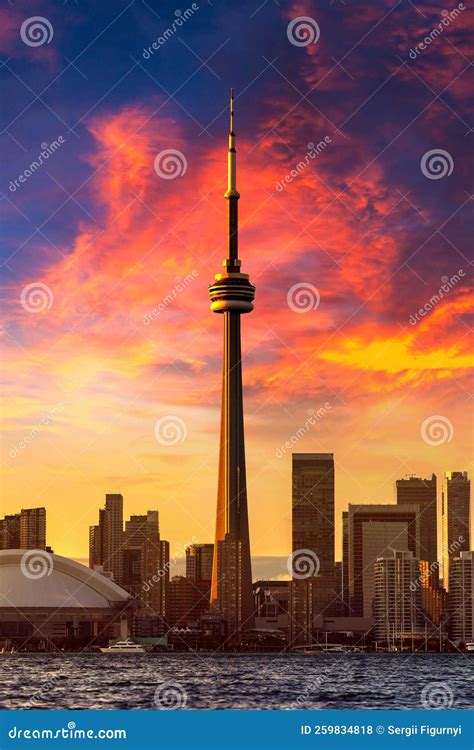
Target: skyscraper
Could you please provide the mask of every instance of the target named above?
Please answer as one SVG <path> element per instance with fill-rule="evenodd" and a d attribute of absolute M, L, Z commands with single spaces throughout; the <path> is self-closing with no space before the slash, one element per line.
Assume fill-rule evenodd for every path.
<path fill-rule="evenodd" d="M 415 637 L 420 637 L 423 632 L 425 619 L 421 609 L 421 589 L 417 584 L 419 580 L 420 572 L 419 560 L 410 551 L 391 549 L 386 551 L 375 561 L 374 572 L 374 598 L 375 636 L 377 640 L 385 642 L 391 646 L 402 647 L 405 640 L 410 638 L 413 643 Z"/>
<path fill-rule="evenodd" d="M 292 455 L 292 567 L 293 580 L 290 587 L 290 640 L 293 645 L 311 643 L 315 631 L 318 627 L 317 619 L 334 614 L 338 598 L 335 588 L 334 511 L 335 498 L 334 487 L 334 454 L 310 454 L 302 453 Z"/>
<path fill-rule="evenodd" d="M 474 640 L 474 551 L 463 551 L 452 557 L 450 562 L 449 599 L 450 626 L 452 639 L 456 641 L 468 642 Z"/>
<path fill-rule="evenodd" d="M 106 494 L 106 498 L 104 518 L 104 536 L 103 540 L 104 548 L 103 566 L 104 570 L 112 573 L 114 581 L 119 585 L 122 583 L 123 571 L 123 496 L 120 494 Z"/>
<path fill-rule="evenodd" d="M 370 504 L 356 505 L 348 504 L 348 539 L 347 550 L 348 558 L 347 565 L 348 571 L 351 613 L 353 616 L 372 617 L 373 613 L 375 563 L 377 559 L 392 549 L 412 552 L 414 558 L 419 558 L 419 509 L 418 505 Z"/>
<path fill-rule="evenodd" d="M 20 549 L 20 513 L 7 515 L 2 519 L 0 519 L 0 549 L 6 550 L 7 549 Z"/>
<path fill-rule="evenodd" d="M 192 544 L 186 548 L 186 577 L 194 581 L 211 581 L 212 575 L 212 569 L 214 548 L 214 544 Z"/>
<path fill-rule="evenodd" d="M 139 593 L 139 589 L 142 582 L 142 560 L 143 546 L 150 533 L 159 534 L 158 510 L 154 510 L 140 515 L 132 515 L 129 520 L 125 522 L 125 528 L 123 538 L 123 572 L 122 585 L 131 593 Z"/>
<path fill-rule="evenodd" d="M 238 257 L 238 203 L 239 195 L 236 185 L 236 158 L 234 124 L 234 100 L 231 92 L 230 109 L 230 126 L 228 156 L 228 187 L 225 197 L 228 202 L 228 250 L 223 272 L 216 275 L 214 282 L 209 288 L 212 311 L 223 315 L 224 340 L 219 467 L 215 546 L 212 577 L 211 602 L 221 611 L 228 623 L 228 634 L 231 641 L 240 642 L 242 628 L 252 627 L 253 617 L 253 604 L 245 461 L 240 327 L 241 315 L 252 311 L 255 288 L 250 282 L 248 276 L 240 271 L 241 262 Z"/>
<path fill-rule="evenodd" d="M 141 563 L 142 571 L 141 603 L 143 607 L 163 617 L 167 615 L 169 599 L 170 565 L 170 546 L 168 541 L 161 540 L 159 533 L 148 528 L 146 539 L 142 547 Z"/>
<path fill-rule="evenodd" d="M 20 549 L 45 549 L 46 545 L 46 509 L 43 507 L 38 508 L 22 509 L 20 516 Z"/>
<path fill-rule="evenodd" d="M 316 611 L 323 611 L 334 599 L 334 574 L 335 552 L 334 546 L 335 532 L 335 517 L 334 513 L 335 499 L 334 455 L 330 453 L 317 454 L 295 453 L 292 457 L 292 549 L 294 557 L 294 566 L 297 565 L 297 552 L 309 550 L 317 561 L 315 589 L 317 593 Z M 301 578 L 297 570 L 297 578 Z"/>
<path fill-rule="evenodd" d="M 102 567 L 104 560 L 104 525 L 105 509 L 99 509 L 99 523 L 89 527 L 89 567 L 93 569 L 97 567 Z"/>
<path fill-rule="evenodd" d="M 413 476 L 396 481 L 396 499 L 398 505 L 409 505 L 418 504 L 420 516 L 419 520 L 420 542 L 420 559 L 428 562 L 431 567 L 430 580 L 433 586 L 437 586 L 439 577 L 438 573 L 437 534 L 437 484 L 436 477 L 433 473 L 431 480 Z"/>
<path fill-rule="evenodd" d="M 470 482 L 467 472 L 452 471 L 446 473 L 442 496 L 442 527 L 443 549 L 443 576 L 445 589 L 449 589 L 449 570 L 450 560 L 455 556 L 459 556 L 460 551 L 469 551 L 470 545 Z"/>

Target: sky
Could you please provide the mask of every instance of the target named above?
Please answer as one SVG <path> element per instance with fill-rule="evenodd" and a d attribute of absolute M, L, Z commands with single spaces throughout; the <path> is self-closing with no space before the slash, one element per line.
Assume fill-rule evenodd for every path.
<path fill-rule="evenodd" d="M 223 318 L 210 312 L 207 289 L 226 254 L 226 160 L 229 88 L 235 87 L 241 265 L 256 287 L 255 310 L 242 318 L 243 371 L 251 553 L 268 561 L 283 559 L 291 552 L 291 452 L 334 452 L 336 467 L 336 554 L 340 555 L 340 516 L 349 503 L 394 502 L 394 481 L 407 475 L 438 476 L 439 490 L 446 470 L 471 470 L 472 420 L 469 396 L 472 216 L 472 145 L 468 37 L 473 20 L 469 5 L 399 0 L 364 3 L 339 0 L 285 2 L 276 0 L 206 1 L 186 4 L 139 0 L 97 3 L 86 0 L 14 0 L 2 4 L 0 24 L 2 107 L 2 369 L 4 378 L 2 512 L 43 505 L 47 508 L 47 541 L 58 554 L 87 558 L 89 525 L 95 523 L 106 492 L 122 492 L 126 516 L 159 508 L 162 537 L 171 541 L 172 554 L 193 541 L 213 541 L 216 498 Z"/>

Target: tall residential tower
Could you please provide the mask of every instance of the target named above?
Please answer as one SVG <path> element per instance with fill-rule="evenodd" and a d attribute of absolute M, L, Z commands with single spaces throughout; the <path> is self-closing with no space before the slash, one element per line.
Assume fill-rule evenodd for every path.
<path fill-rule="evenodd" d="M 450 576 L 449 569 L 451 559 L 459 556 L 460 551 L 470 551 L 470 480 L 467 472 L 455 471 L 446 472 L 442 496 L 442 533 L 443 555 L 443 576 L 445 589 L 449 589 Z"/>
<path fill-rule="evenodd" d="M 230 126 L 228 156 L 228 187 L 225 197 L 228 202 L 228 252 L 223 264 L 223 271 L 215 276 L 215 281 L 209 288 L 212 311 L 223 315 L 224 335 L 220 445 L 215 548 L 212 574 L 211 603 L 216 605 L 227 621 L 228 639 L 239 643 L 242 630 L 253 626 L 253 606 L 244 442 L 241 352 L 241 314 L 252 312 L 255 287 L 250 283 L 248 275 L 240 273 L 241 262 L 238 257 L 238 203 L 239 195 L 236 185 L 236 158 L 234 124 L 234 99 L 231 91 L 230 110 Z"/>

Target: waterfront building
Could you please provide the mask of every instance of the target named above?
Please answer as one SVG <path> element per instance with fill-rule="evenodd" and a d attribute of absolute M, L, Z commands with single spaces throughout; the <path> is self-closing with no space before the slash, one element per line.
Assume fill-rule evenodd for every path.
<path fill-rule="evenodd" d="M 287 634 L 289 626 L 289 601 L 290 581 L 284 581 L 260 580 L 254 583 L 253 587 L 254 597 L 255 621 L 255 629 L 265 631 L 273 631 L 277 630 Z"/>
<path fill-rule="evenodd" d="M 419 559 L 419 505 L 370 504 L 356 505 L 350 504 L 348 508 L 347 531 L 348 537 L 345 553 L 348 557 L 346 564 L 348 572 L 351 616 L 364 617 L 373 616 L 373 603 L 375 591 L 374 580 L 374 572 L 376 560 L 392 549 L 412 552 L 414 558 Z"/>
<path fill-rule="evenodd" d="M 450 630 L 452 641 L 465 643 L 474 641 L 474 551 L 462 551 L 450 559 L 449 601 Z"/>
<path fill-rule="evenodd" d="M 225 197 L 228 202 L 228 252 L 223 264 L 223 271 L 217 274 L 214 282 L 209 288 L 212 311 L 223 316 L 224 336 L 220 444 L 215 543 L 211 591 L 211 603 L 218 609 L 228 622 L 228 634 L 231 642 L 238 645 L 242 638 L 242 630 L 253 626 L 252 582 L 248 516 L 243 413 L 241 350 L 241 315 L 252 311 L 255 288 L 250 282 L 248 275 L 241 273 L 241 263 L 238 253 L 238 205 L 239 195 L 236 184 L 236 158 L 234 124 L 234 99 L 231 93 L 230 110 L 230 126 L 228 156 L 228 187 Z"/>
<path fill-rule="evenodd" d="M 450 561 L 462 551 L 469 551 L 470 547 L 470 480 L 467 472 L 455 471 L 446 472 L 442 496 L 442 531 L 443 553 L 443 572 L 444 586 L 448 591 L 450 582 L 449 569 Z"/>
<path fill-rule="evenodd" d="M 413 648 L 415 640 L 421 638 L 425 631 L 425 620 L 421 608 L 421 588 L 418 584 L 420 573 L 419 559 L 415 558 L 411 551 L 391 549 L 384 552 L 381 556 L 377 557 L 374 568 L 374 615 L 375 621 L 374 632 L 376 640 L 384 643 L 393 648 L 402 649 L 409 646 Z"/>
<path fill-rule="evenodd" d="M 349 544 L 348 521 L 348 512 L 345 510 L 342 514 L 342 568 L 341 595 L 343 606 L 344 616 L 350 616 L 351 612 L 350 601 L 349 570 Z"/>

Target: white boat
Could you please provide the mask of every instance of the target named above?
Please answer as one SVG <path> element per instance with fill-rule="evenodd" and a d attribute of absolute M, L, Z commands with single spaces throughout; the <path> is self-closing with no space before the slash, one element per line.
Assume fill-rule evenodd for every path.
<path fill-rule="evenodd" d="M 127 640 L 118 641 L 112 645 L 107 647 L 101 647 L 100 650 L 102 653 L 125 654 L 141 654 L 146 653 L 146 649 L 141 645 L 132 641 L 131 639 L 125 639 Z"/>
<path fill-rule="evenodd" d="M 472 641 L 466 643 L 466 651 L 474 653 L 474 641 Z"/>

